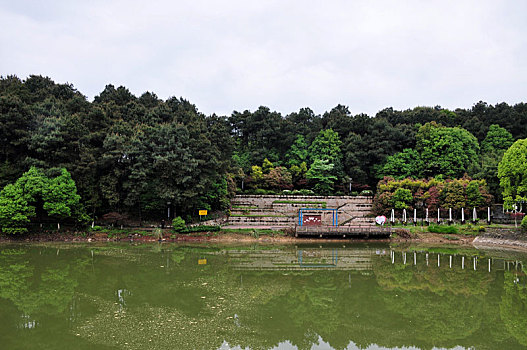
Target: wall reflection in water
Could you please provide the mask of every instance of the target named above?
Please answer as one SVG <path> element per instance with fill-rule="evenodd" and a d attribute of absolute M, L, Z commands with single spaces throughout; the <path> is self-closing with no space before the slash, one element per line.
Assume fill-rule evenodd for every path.
<path fill-rule="evenodd" d="M 9 348 L 56 347 L 60 348 L 191 349 L 327 349 L 383 348 L 412 347 L 427 349 L 435 347 L 452 348 L 525 348 L 527 344 L 527 318 L 526 255 L 521 253 L 489 252 L 461 247 L 407 248 L 396 249 L 386 245 L 324 245 L 320 246 L 266 245 L 224 246 L 216 245 L 45 245 L 3 245 L 0 249 L 0 343 Z"/>

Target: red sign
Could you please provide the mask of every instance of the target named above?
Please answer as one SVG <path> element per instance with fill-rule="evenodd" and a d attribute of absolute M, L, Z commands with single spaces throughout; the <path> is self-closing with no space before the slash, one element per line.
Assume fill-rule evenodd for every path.
<path fill-rule="evenodd" d="M 308 226 L 317 226 L 322 224 L 321 215 L 303 215 L 303 225 Z"/>

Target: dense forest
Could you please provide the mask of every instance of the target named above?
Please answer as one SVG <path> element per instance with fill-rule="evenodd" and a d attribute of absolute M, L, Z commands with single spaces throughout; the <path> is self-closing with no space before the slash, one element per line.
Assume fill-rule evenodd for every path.
<path fill-rule="evenodd" d="M 399 180 L 406 178 L 469 178 L 486 181 L 491 195 L 500 200 L 501 192 L 497 175 L 499 160 L 515 140 L 527 138 L 527 104 L 521 103 L 512 106 L 505 103 L 494 105 L 478 102 L 468 109 L 449 110 L 439 107 L 418 107 L 402 111 L 385 108 L 372 117 L 364 114 L 352 115 L 348 107 L 340 104 L 319 116 L 307 107 L 284 116 L 263 106 L 253 111 L 234 111 L 228 116 L 204 115 L 189 100 L 173 97 L 164 101 L 149 91 L 136 98 L 127 88 L 109 85 L 91 102 L 70 84 L 57 84 L 47 77 L 31 76 L 24 80 L 11 76 L 0 78 L 0 188 L 4 188 L 4 196 L 15 198 L 25 184 L 45 184 L 30 198 L 48 205 L 44 197 L 50 198 L 48 207 L 67 199 L 50 197 L 54 191 L 49 186 L 68 188 L 71 178 L 75 183 L 79 200 L 58 214 L 63 216 L 82 211 L 83 217 L 97 218 L 112 211 L 140 219 L 158 219 L 165 217 L 169 206 L 173 215 L 195 215 L 198 209 L 226 209 L 233 193 L 281 193 L 285 191 L 324 194 L 353 194 L 376 189 L 377 183 L 387 175 Z M 30 171 L 38 175 L 39 181 L 28 175 Z"/>

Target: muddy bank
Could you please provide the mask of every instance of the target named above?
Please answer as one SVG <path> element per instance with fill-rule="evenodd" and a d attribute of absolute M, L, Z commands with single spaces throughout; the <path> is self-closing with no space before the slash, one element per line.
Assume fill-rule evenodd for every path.
<path fill-rule="evenodd" d="M 527 250 L 527 241 L 522 241 L 507 239 L 501 239 L 486 237 L 476 237 L 472 243 L 476 248 L 489 247 L 499 247 L 509 249 L 516 249 Z"/>
<path fill-rule="evenodd" d="M 371 240 L 362 239 L 312 238 L 306 237 L 306 238 L 282 235 L 283 234 L 269 234 L 254 236 L 247 234 L 232 233 L 204 232 L 206 233 L 184 234 L 177 234 L 165 237 L 161 239 L 150 236 L 130 235 L 123 237 L 112 237 L 102 233 L 91 235 L 59 234 L 54 233 L 50 234 L 32 234 L 13 236 L 0 235 L 0 243 L 4 242 L 8 243 L 13 242 L 109 242 L 201 242 L 227 243 L 231 242 L 252 243 L 310 243 L 315 242 L 319 243 L 326 242 L 376 242 L 390 242 L 390 239 L 381 239 Z"/>
<path fill-rule="evenodd" d="M 133 242 L 209 242 L 220 243 L 224 242 L 267 243 L 290 243 L 355 242 L 420 243 L 432 245 L 441 244 L 452 244 L 472 246 L 491 246 L 527 250 L 527 235 L 518 230 L 506 227 L 490 229 L 478 236 L 474 236 L 458 234 L 438 234 L 425 231 L 404 237 L 398 235 L 388 239 L 348 239 L 332 238 L 296 237 L 279 233 L 269 233 L 257 235 L 242 233 L 207 232 L 190 234 L 169 234 L 167 231 L 162 239 L 156 237 L 130 233 L 117 236 L 101 232 L 94 233 L 78 232 L 66 232 L 58 233 L 54 232 L 36 233 L 21 235 L 0 235 L 0 242 Z"/>
<path fill-rule="evenodd" d="M 521 231 L 521 229 L 513 227 L 505 227 L 501 228 L 496 228 L 488 230 L 484 233 L 478 236 L 473 240 L 472 244 L 476 247 L 484 247 L 482 246 L 491 247 L 527 250 L 527 233 Z"/>
<path fill-rule="evenodd" d="M 474 240 L 474 236 L 470 236 L 458 234 L 447 234 L 449 235 L 432 233 L 424 231 L 416 234 L 408 238 L 398 236 L 390 238 L 390 242 L 411 242 L 431 244 L 450 244 L 471 245 Z"/>

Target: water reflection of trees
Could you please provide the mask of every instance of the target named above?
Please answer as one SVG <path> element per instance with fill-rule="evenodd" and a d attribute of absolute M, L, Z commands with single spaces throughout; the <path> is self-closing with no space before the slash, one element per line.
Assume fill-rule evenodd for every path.
<path fill-rule="evenodd" d="M 61 252 L 57 255 L 54 249 L 10 251 L 0 254 L 0 305 L 3 311 L 17 309 L 20 315 L 31 315 L 31 320 L 42 320 L 40 327 L 51 327 L 49 315 L 55 320 L 71 319 L 68 341 L 79 341 L 100 346 L 119 346 L 126 342 L 128 348 L 217 348 L 224 342 L 254 349 L 268 349 L 286 340 L 302 349 L 308 349 L 321 338 L 337 349 L 346 348 L 350 342 L 364 348 L 374 343 L 386 347 L 414 345 L 422 348 L 464 346 L 512 348 L 526 342 L 523 330 L 527 328 L 527 304 L 525 286 L 514 282 L 508 272 L 462 270 L 458 263 L 453 268 L 418 265 L 392 264 L 388 257 L 375 257 L 372 272 L 318 270 L 308 271 L 234 271 L 229 262 L 229 249 L 222 250 L 214 247 L 159 247 L 145 246 L 128 248 L 107 246 Z M 207 266 L 196 264 L 199 258 L 207 258 Z"/>
<path fill-rule="evenodd" d="M 504 293 L 503 293 L 500 305 L 500 315 L 508 331 L 523 345 L 527 346 L 527 290 L 525 274 L 520 277 L 517 274 L 506 270 L 504 278 Z"/>
<path fill-rule="evenodd" d="M 54 258 L 50 259 L 34 252 L 30 255 L 26 248 L 2 250 L 0 257 L 0 297 L 12 301 L 24 315 L 33 315 L 41 313 L 51 315 L 65 312 L 74 295 L 75 289 L 78 285 L 77 274 L 85 269 L 88 259 L 73 259 L 69 256 L 62 257 L 57 254 Z"/>

